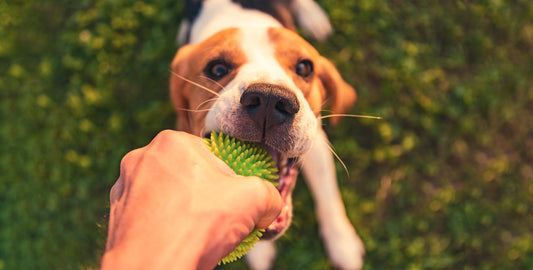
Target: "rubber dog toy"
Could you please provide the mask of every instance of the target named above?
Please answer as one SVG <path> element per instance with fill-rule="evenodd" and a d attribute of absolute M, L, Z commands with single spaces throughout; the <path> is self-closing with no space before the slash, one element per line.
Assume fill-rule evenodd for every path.
<path fill-rule="evenodd" d="M 210 151 L 223 161 L 236 173 L 243 176 L 256 176 L 262 179 L 270 182 L 277 186 L 278 183 L 273 181 L 279 178 L 277 174 L 278 170 L 275 162 L 270 154 L 263 148 L 257 144 L 238 140 L 227 135 L 222 132 L 218 133 L 212 131 L 209 138 L 204 139 L 206 144 Z M 255 228 L 232 252 L 221 260 L 218 264 L 225 264 L 235 261 L 245 255 L 261 237 L 264 231 L 263 229 Z"/>

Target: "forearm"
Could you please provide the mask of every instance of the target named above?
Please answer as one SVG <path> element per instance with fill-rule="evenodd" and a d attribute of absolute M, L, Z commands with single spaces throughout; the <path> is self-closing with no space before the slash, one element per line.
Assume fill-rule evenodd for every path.
<path fill-rule="evenodd" d="M 162 232 L 160 227 L 151 231 L 150 227 L 138 232 L 132 230 L 118 243 L 104 254 L 102 262 L 102 269 L 204 269 L 209 269 L 199 267 L 202 263 L 201 259 L 205 252 L 209 240 L 208 235 L 204 232 L 207 228 L 198 227 L 197 223 L 194 229 L 190 223 L 184 222 L 179 228 L 175 228 L 171 234 Z M 169 237 L 172 238 L 169 242 Z"/>

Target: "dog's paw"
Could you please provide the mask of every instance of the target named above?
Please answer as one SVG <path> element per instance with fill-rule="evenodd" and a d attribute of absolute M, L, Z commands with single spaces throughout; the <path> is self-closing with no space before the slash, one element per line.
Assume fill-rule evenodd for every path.
<path fill-rule="evenodd" d="M 321 233 L 323 237 L 329 257 L 335 267 L 344 270 L 357 270 L 362 269 L 364 256 L 365 252 L 363 243 L 349 222 L 342 222 L 333 225 L 321 228 Z"/>
<path fill-rule="evenodd" d="M 249 251 L 245 257 L 250 269 L 255 270 L 267 270 L 271 268 L 273 264 L 276 255 L 275 246 L 273 241 L 261 240 L 255 244 L 253 248 Z"/>
<path fill-rule="evenodd" d="M 298 23 L 301 28 L 308 34 L 314 38 L 319 41 L 324 41 L 332 32 L 332 27 L 328 17 L 324 10 L 315 2 L 312 0 L 295 0 L 292 4 L 292 9 Z"/>

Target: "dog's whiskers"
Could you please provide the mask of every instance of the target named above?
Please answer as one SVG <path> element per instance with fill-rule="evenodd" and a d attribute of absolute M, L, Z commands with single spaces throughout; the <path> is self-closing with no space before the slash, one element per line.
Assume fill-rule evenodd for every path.
<path fill-rule="evenodd" d="M 202 137 L 205 133 L 205 127 L 202 127 L 201 131 L 200 132 L 200 133 Z"/>
<path fill-rule="evenodd" d="M 333 147 L 328 141 L 327 147 L 328 145 L 328 148 L 338 161 L 340 162 L 344 169 L 348 177 L 350 176 L 349 172 L 346 165 L 345 164 L 340 157 L 335 151 L 333 148 Z"/>
<path fill-rule="evenodd" d="M 346 114 L 329 114 L 331 115 L 320 116 L 319 119 L 329 118 L 336 117 L 346 117 L 361 118 L 372 119 L 376 119 L 380 120 L 384 118 L 381 117 L 375 116 L 362 115 Z"/>
<path fill-rule="evenodd" d="M 192 109 L 180 108 L 176 108 L 176 109 L 181 111 L 196 112 L 202 112 L 209 111 L 212 109 L 205 109 L 201 110 L 197 109 Z"/>
<path fill-rule="evenodd" d="M 200 75 L 198 76 L 201 78 L 206 79 L 212 82 L 218 86 L 221 88 L 219 89 L 223 89 L 221 90 L 225 89 L 225 86 L 214 80 L 206 76 Z"/>
<path fill-rule="evenodd" d="M 198 111 L 200 107 L 207 103 L 213 101 L 215 101 L 219 98 L 217 97 L 209 99 L 208 99 L 201 103 L 196 107 L 196 108 Z M 200 110 L 200 111 L 204 111 L 208 110 L 207 111 L 211 110 L 211 108 L 209 109 Z"/>
<path fill-rule="evenodd" d="M 175 76 L 176 76 L 181 79 L 196 86 L 201 88 L 201 89 L 205 90 L 214 95 L 219 96 L 220 96 L 218 93 L 198 83 L 188 79 L 181 75 L 171 70 L 170 72 Z"/>

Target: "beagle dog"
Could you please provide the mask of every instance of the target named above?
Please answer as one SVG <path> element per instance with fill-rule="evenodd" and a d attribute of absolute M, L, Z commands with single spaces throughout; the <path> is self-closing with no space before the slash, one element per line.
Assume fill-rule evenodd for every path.
<path fill-rule="evenodd" d="M 171 65 L 170 93 L 177 115 L 177 129 L 203 137 L 211 131 L 221 131 L 239 139 L 258 143 L 271 153 L 279 169 L 278 189 L 284 202 L 284 207 L 280 215 L 267 229 L 262 240 L 247 255 L 248 264 L 253 269 L 267 269 L 272 266 L 275 254 L 273 241 L 285 232 L 291 223 L 292 215 L 292 191 L 295 185 L 298 167 L 302 169 L 307 183 L 313 195 L 321 233 L 330 259 L 335 266 L 341 269 L 361 269 L 363 260 L 364 246 L 347 217 L 337 184 L 334 162 L 327 137 L 321 126 L 320 115 L 324 104 L 329 104 L 332 114 L 342 114 L 356 101 L 356 91 L 344 81 L 332 63 L 322 56 L 307 42 L 294 32 L 295 28 L 291 14 L 295 15 L 299 25 L 316 39 L 323 40 L 331 31 L 329 21 L 323 10 L 313 0 L 275 0 L 271 1 L 253 0 L 186 0 L 186 19 L 182 22 L 178 38 L 183 45 L 178 51 Z M 339 120 L 333 117 L 331 122 L 335 124 Z"/>

